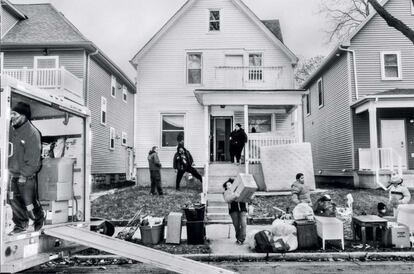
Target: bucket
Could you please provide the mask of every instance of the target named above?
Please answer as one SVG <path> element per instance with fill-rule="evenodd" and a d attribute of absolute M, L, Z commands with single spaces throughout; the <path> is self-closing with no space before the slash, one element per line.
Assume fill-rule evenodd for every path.
<path fill-rule="evenodd" d="M 140 226 L 141 238 L 143 244 L 146 245 L 152 245 L 157 244 L 163 240 L 164 238 L 164 224 L 156 224 L 158 225 L 148 226 Z"/>
<path fill-rule="evenodd" d="M 405 225 L 409 227 L 411 233 L 414 232 L 414 204 L 401 204 L 403 205 L 399 205 L 398 208 L 397 223 L 400 223 Z"/>
<path fill-rule="evenodd" d="M 205 236 L 206 234 L 205 229 L 205 225 L 204 221 L 188 221 L 186 222 L 187 232 L 187 243 L 195 245 L 196 244 L 204 244 Z"/>

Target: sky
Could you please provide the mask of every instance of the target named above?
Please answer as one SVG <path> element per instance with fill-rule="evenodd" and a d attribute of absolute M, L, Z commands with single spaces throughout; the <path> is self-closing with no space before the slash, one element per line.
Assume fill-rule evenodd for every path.
<path fill-rule="evenodd" d="M 185 0 L 10 0 L 14 4 L 35 3 L 51 3 L 61 12 L 90 40 L 94 43 L 107 55 L 133 80 L 135 76 L 135 72 L 129 61 L 145 44 L 185 2 Z M 318 12 L 321 0 L 242 0 L 261 20 L 272 19 L 279 19 L 285 44 L 300 58 L 307 58 L 319 55 L 327 55 L 333 45 L 326 44 L 326 36 L 323 31 L 323 27 L 326 21 Z"/>

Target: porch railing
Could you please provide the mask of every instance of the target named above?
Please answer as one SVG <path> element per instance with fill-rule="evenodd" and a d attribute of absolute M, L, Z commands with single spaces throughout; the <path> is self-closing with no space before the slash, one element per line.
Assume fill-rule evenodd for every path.
<path fill-rule="evenodd" d="M 261 161 L 260 152 L 260 148 L 262 147 L 278 145 L 298 143 L 297 137 L 287 136 L 286 134 L 264 133 L 250 133 L 248 136 L 249 156 L 248 158 L 250 163 L 258 163 Z"/>
<path fill-rule="evenodd" d="M 268 89 L 272 88 L 277 89 L 288 88 L 292 88 L 293 82 L 292 78 L 287 74 L 282 66 L 217 66 L 215 69 L 215 74 L 214 81 L 207 83 L 208 86 L 214 88 L 225 88 L 229 89 L 246 88 L 264 88 Z"/>
<path fill-rule="evenodd" d="M 35 86 L 41 89 L 53 89 L 57 91 L 58 95 L 62 95 L 73 101 L 83 104 L 83 80 L 77 77 L 68 71 L 63 67 L 59 68 L 53 69 L 30 69 L 26 68 L 18 69 L 4 69 L 3 72 L 4 74 L 12 77 L 28 84 Z"/>
<path fill-rule="evenodd" d="M 384 189 L 384 187 L 380 181 L 379 176 L 381 171 L 391 171 L 391 173 L 397 172 L 402 177 L 402 159 L 400 155 L 398 155 L 396 151 L 391 148 L 359 148 L 359 170 L 370 170 L 375 172 L 377 184 Z"/>

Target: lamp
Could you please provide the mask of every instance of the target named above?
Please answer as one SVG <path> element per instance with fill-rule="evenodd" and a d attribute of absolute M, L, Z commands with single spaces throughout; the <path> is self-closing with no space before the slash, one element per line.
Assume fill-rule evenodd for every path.
<path fill-rule="evenodd" d="M 46 47 L 42 52 L 44 56 L 47 56 L 49 53 L 48 49 Z"/>
<path fill-rule="evenodd" d="M 225 107 L 225 105 L 220 105 L 220 108 L 224 109 Z"/>

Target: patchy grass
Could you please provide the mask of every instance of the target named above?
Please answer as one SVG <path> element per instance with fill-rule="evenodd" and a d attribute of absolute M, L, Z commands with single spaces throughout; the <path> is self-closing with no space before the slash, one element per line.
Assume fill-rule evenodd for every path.
<path fill-rule="evenodd" d="M 141 215 L 150 215 L 156 217 L 167 217 L 170 212 L 182 212 L 182 207 L 187 203 L 196 203 L 200 201 L 201 184 L 198 184 L 194 186 L 186 188 L 182 187 L 180 192 L 174 189 L 164 188 L 164 196 L 150 195 L 150 187 L 140 187 L 138 186 L 115 191 L 115 193 L 102 196 L 93 201 L 91 207 L 91 213 L 93 217 L 97 217 L 104 218 L 109 220 L 128 219 L 132 218 L 137 211 L 142 210 Z"/>

